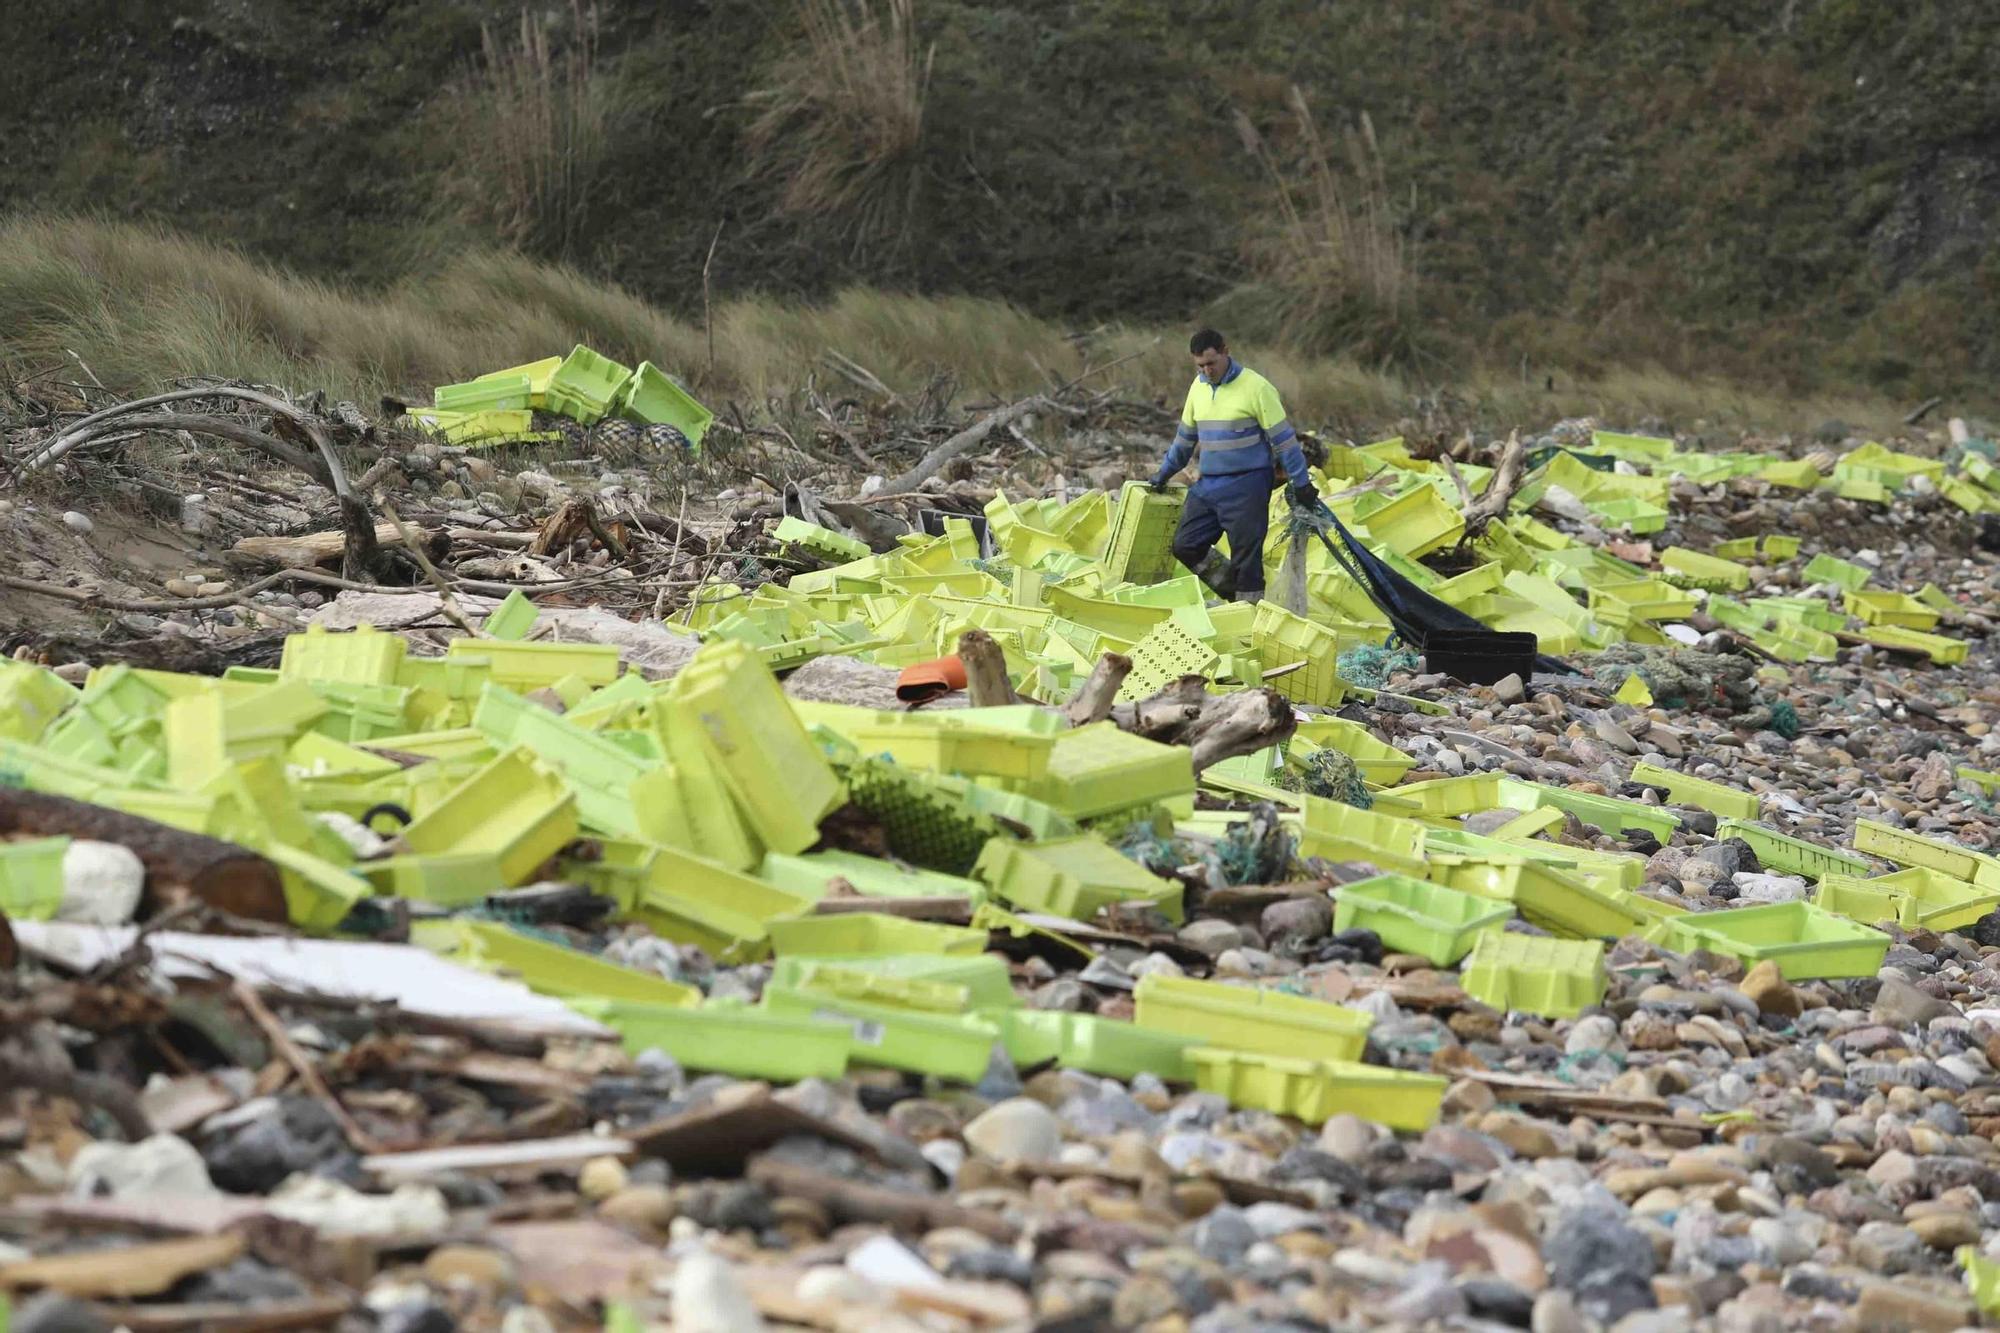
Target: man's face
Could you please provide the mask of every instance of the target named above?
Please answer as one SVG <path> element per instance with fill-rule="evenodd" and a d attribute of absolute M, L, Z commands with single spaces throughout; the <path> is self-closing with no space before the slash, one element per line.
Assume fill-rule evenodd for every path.
<path fill-rule="evenodd" d="M 1197 369 L 1205 375 L 1211 383 L 1219 382 L 1222 376 L 1226 373 L 1230 359 L 1228 349 L 1224 346 L 1205 350 L 1194 355 L 1194 359 Z"/>

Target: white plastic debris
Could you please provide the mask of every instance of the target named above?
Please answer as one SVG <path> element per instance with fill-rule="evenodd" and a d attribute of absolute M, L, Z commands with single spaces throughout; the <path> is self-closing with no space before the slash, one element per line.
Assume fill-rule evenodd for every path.
<path fill-rule="evenodd" d="M 134 1144 L 101 1141 L 84 1145 L 71 1160 L 68 1173 L 69 1192 L 75 1197 L 106 1196 L 122 1199 L 157 1197 L 207 1197 L 219 1194 L 198 1151 L 184 1140 L 171 1134 L 158 1134 Z"/>
<path fill-rule="evenodd" d="M 730 1263 L 703 1249 L 682 1258 L 674 1275 L 671 1311 L 673 1328 L 679 1333 L 762 1333 L 766 1326 Z"/>
<path fill-rule="evenodd" d="M 137 909 L 146 875 L 142 861 L 128 848 L 118 844 L 74 838 L 63 858 L 63 893 L 54 918 L 59 921 L 106 926 L 128 923 Z"/>
<path fill-rule="evenodd" d="M 271 1213 L 310 1226 L 325 1236 L 398 1236 L 432 1232 L 443 1229 L 449 1222 L 450 1212 L 442 1193 L 432 1186 L 404 1185 L 387 1195 L 365 1195 L 335 1181 L 316 1177 L 290 1176 L 269 1199 Z"/>
<path fill-rule="evenodd" d="M 352 817 L 340 811 L 323 811 L 316 814 L 318 821 L 339 836 L 359 858 L 366 859 L 380 855 L 387 847 L 387 841 Z"/>
<path fill-rule="evenodd" d="M 874 1285 L 888 1288 L 937 1287 L 944 1285 L 944 1279 L 924 1260 L 902 1243 L 889 1236 L 879 1235 L 870 1238 L 848 1253 L 844 1263 L 850 1271 Z"/>

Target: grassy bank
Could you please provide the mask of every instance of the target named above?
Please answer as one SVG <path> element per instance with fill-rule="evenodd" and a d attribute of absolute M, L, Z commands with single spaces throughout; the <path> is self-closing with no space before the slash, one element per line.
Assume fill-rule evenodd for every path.
<path fill-rule="evenodd" d="M 879 397 L 836 363 L 861 367 L 897 394 L 914 399 L 938 376 L 951 376 L 960 403 L 1030 392 L 1104 366 L 1090 382 L 1132 396 L 1176 402 L 1187 380 L 1186 329 L 1109 326 L 1072 331 L 995 300 L 967 297 L 915 297 L 853 288 L 815 305 L 754 297 L 718 302 L 706 326 L 700 310 L 671 314 L 613 286 L 506 253 L 464 255 L 425 277 L 367 293 L 298 276 L 200 240 L 125 223 L 18 217 L 0 223 L 0 363 L 16 384 L 95 379 L 116 392 L 135 395 L 187 374 L 225 375 L 372 404 L 385 394 L 426 402 L 433 386 L 586 343 L 624 361 L 650 359 L 680 375 L 714 407 L 735 402 L 749 418 L 784 411 L 810 381 L 832 396 Z M 1834 416 L 1867 430 L 1887 430 L 1903 410 L 1886 399 L 1784 398 L 1719 382 L 1695 382 L 1650 368 L 1611 369 L 1582 379 L 1560 371 L 1472 371 L 1439 385 L 1268 344 L 1244 343 L 1237 352 L 1279 384 L 1295 418 L 1338 434 L 1367 437 L 1440 400 L 1453 420 L 1494 429 L 1541 426 L 1564 416 L 1590 414 L 1628 425 L 1654 418 L 1680 430 L 1805 431 Z"/>

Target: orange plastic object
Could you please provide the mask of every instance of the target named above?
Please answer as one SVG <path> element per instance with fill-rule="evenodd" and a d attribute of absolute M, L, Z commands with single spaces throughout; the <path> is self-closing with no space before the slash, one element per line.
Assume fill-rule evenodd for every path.
<path fill-rule="evenodd" d="M 899 676 L 896 693 L 901 702 L 920 703 L 947 693 L 967 688 L 967 676 L 962 660 L 954 655 L 912 665 L 903 669 Z"/>

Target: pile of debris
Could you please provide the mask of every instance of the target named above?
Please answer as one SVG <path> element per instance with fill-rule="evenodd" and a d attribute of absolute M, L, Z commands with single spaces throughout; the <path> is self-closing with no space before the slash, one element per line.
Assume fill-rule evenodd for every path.
<path fill-rule="evenodd" d="M 1973 542 L 1974 516 L 1999 511 L 2000 480 L 1969 433 L 1947 464 L 1875 446 L 1816 461 L 1678 450 L 1670 440 L 1567 432 L 1502 451 L 1490 472 L 1383 445 L 1329 450 L 1322 473 L 1335 515 L 1410 585 L 1577 668 L 1466 684 L 1398 650 L 1389 616 L 1333 555 L 1278 533 L 1268 563 L 1303 562 L 1301 606 L 1214 604 L 1166 551 L 1178 498 L 1133 487 L 915 515 L 909 534 L 857 537 L 859 506 L 794 494 L 757 567 L 693 579 L 669 619 L 640 622 L 458 575 L 319 599 L 270 660 L 209 675 L 119 663 L 0 664 L 0 1283 L 20 1328 L 565 1327 L 1234 1330 L 1392 1324 L 1624 1329 L 1953 1328 L 2000 1310 L 2000 1102 L 1991 1090 L 2000 1049 L 2000 683 L 1970 645 L 1989 636 L 2000 561 Z M 584 561 L 623 537 L 572 496 L 561 553 Z M 1931 535 L 1886 554 L 1841 540 L 1885 516 Z M 566 361 L 507 372 L 556 402 Z M 1801 487 L 1780 532 L 1763 497 Z"/>
<path fill-rule="evenodd" d="M 408 418 L 451 445 L 469 448 L 562 443 L 615 448 L 638 445 L 655 452 L 697 454 L 714 416 L 672 377 L 647 360 L 634 370 L 579 344 L 568 354 L 491 372 L 464 383 L 436 387 L 433 408 L 407 412 Z"/>

